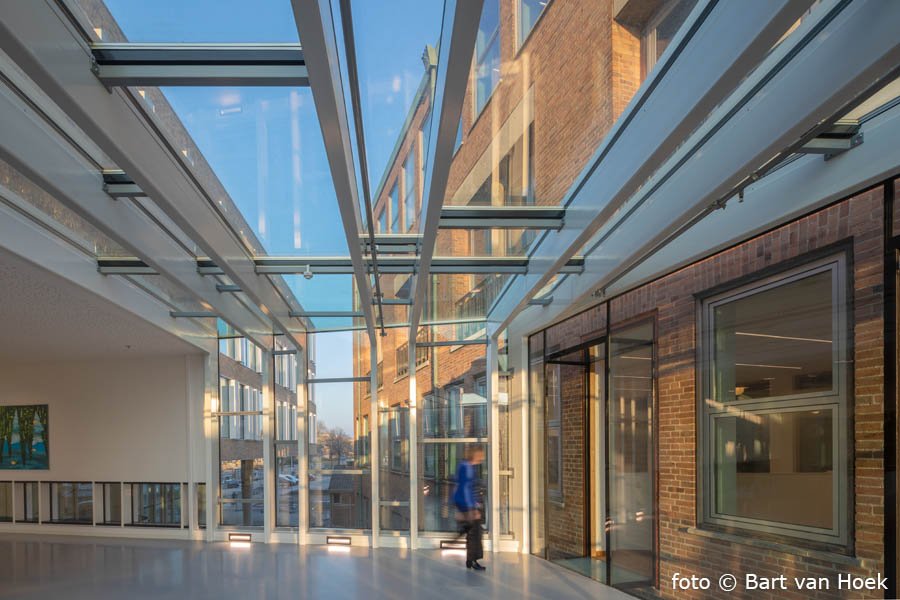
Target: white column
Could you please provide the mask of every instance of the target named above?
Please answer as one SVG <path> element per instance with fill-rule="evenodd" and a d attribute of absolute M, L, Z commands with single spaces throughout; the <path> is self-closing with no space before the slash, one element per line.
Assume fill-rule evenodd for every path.
<path fill-rule="evenodd" d="M 262 351 L 261 391 L 263 404 L 262 409 L 263 433 L 264 485 L 264 540 L 270 543 L 275 521 L 274 517 L 276 496 L 275 491 L 275 481 L 276 475 L 274 445 L 275 434 L 274 427 L 275 398 L 274 389 L 274 344 L 270 342 L 269 346 Z"/>
<path fill-rule="evenodd" d="M 410 483 L 409 507 L 410 517 L 410 548 L 415 549 L 418 545 L 418 456 L 417 411 L 416 362 L 416 335 L 410 335 L 408 342 L 408 348 L 409 413 L 409 454 L 408 458 Z"/>
<path fill-rule="evenodd" d="M 379 449 L 380 441 L 380 415 L 378 410 L 377 357 L 377 340 L 374 334 L 370 334 L 370 422 L 369 426 L 370 436 L 370 458 L 369 462 L 370 470 L 371 494 L 371 546 L 377 549 L 380 532 L 380 459 Z"/>
<path fill-rule="evenodd" d="M 203 419 L 203 432 L 206 442 L 207 457 L 206 466 L 206 532 L 205 539 L 208 543 L 214 540 L 218 524 L 219 452 L 218 438 L 219 434 L 218 419 L 213 414 L 221 409 L 221 399 L 219 395 L 218 350 L 218 340 L 213 340 L 205 361 L 204 369 L 205 377 L 205 385 Z M 122 489 L 123 495 L 122 510 L 125 511 L 123 483 Z M 124 527 L 124 517 L 122 521 Z"/>
<path fill-rule="evenodd" d="M 308 464 L 308 441 L 309 437 L 308 424 L 309 415 L 308 410 L 308 348 L 298 348 L 296 364 L 295 387 L 297 398 L 297 421 L 298 467 L 298 530 L 298 544 L 303 545 L 307 544 L 307 536 L 309 525 L 309 487 Z M 307 347 L 309 344 L 309 336 L 307 336 Z"/>
<path fill-rule="evenodd" d="M 490 512 L 490 529 L 489 533 L 492 552 L 497 552 L 499 548 L 499 443 L 499 415 L 498 392 L 499 388 L 498 337 L 491 331 L 486 351 L 486 363 L 487 375 L 486 379 L 487 412 L 489 435 L 489 486 Z"/>

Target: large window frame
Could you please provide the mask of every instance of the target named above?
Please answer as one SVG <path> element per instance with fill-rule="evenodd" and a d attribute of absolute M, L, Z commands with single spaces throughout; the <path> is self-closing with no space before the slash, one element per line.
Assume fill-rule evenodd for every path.
<path fill-rule="evenodd" d="M 702 474 L 698 515 L 700 524 L 737 531 L 751 536 L 759 532 L 770 534 L 794 545 L 812 542 L 848 547 L 851 521 L 848 487 L 851 476 L 851 430 L 849 424 L 849 347 L 852 333 L 849 324 L 852 309 L 848 279 L 848 258 L 844 252 L 805 263 L 707 297 L 699 302 L 698 361 L 701 366 L 698 401 L 698 472 Z M 832 390 L 722 402 L 715 402 L 715 327 L 714 312 L 716 307 L 797 282 L 806 278 L 831 271 L 832 298 L 832 329 L 834 333 L 832 348 Z M 833 427 L 832 488 L 833 527 L 829 529 L 725 514 L 716 511 L 716 441 L 713 434 L 717 419 L 744 415 L 798 412 L 807 410 L 831 410 Z"/>

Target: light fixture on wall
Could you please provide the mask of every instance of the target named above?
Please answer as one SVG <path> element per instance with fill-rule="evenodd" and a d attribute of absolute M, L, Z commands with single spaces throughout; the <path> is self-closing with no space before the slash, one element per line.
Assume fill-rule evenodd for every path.
<path fill-rule="evenodd" d="M 251 547 L 252 535 L 248 533 L 228 533 L 228 540 L 232 548 L 247 548 Z"/>
<path fill-rule="evenodd" d="M 353 543 L 351 537 L 347 536 L 326 536 L 326 545 L 349 546 Z"/>

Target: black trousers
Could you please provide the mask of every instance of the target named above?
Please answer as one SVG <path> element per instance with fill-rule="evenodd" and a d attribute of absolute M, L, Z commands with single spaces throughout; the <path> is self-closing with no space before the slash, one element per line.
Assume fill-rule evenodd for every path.
<path fill-rule="evenodd" d="M 475 519 L 462 522 L 460 534 L 465 534 L 466 538 L 467 561 L 471 561 L 478 560 L 483 558 L 482 530 L 482 519 Z"/>

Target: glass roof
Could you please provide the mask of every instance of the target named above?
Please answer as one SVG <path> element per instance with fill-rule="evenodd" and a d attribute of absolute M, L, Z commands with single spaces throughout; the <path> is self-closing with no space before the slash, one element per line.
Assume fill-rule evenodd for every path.
<path fill-rule="evenodd" d="M 574 182 L 667 46 L 696 0 L 674 0 L 645 24 L 626 23 L 612 35 L 632 36 L 616 42 L 599 22 L 585 23 L 583 35 L 604 44 L 645 44 L 644 35 L 652 35 L 652 48 L 609 77 L 583 77 L 597 70 L 597 52 L 570 52 L 576 41 L 537 25 L 548 3 L 522 2 L 512 20 L 497 0 L 485 0 L 473 53 L 472 70 L 463 103 L 459 134 L 442 203 L 447 206 L 562 206 Z M 308 87 L 149 87 L 132 89 L 253 256 L 346 257 L 357 250 L 348 246 L 312 92 Z M 392 0 L 388 11 L 380 1 L 352 0 L 353 55 L 348 57 L 340 2 L 331 0 L 343 91 L 351 119 L 351 149 L 361 183 L 361 155 L 366 159 L 373 228 L 377 234 L 415 234 L 423 231 L 425 165 L 444 8 L 444 0 Z M 188 1 L 78 0 L 94 26 L 93 36 L 103 41 L 221 43 L 298 43 L 291 0 L 198 0 Z M 422 320 L 463 322 L 452 335 L 464 334 L 484 319 L 512 275 L 490 274 L 430 274 Z M 542 237 L 540 230 L 498 229 L 441 229 L 434 241 L 436 257 L 528 257 Z M 293 294 L 296 305 L 306 312 L 361 311 L 355 276 L 315 274 L 310 280 L 300 275 L 269 275 L 272 282 Z M 374 311 L 387 327 L 408 322 L 412 280 L 409 273 L 381 273 L 378 283 L 388 304 Z M 357 328 L 365 324 L 360 317 L 312 317 L 313 329 Z M 360 149 L 353 119 L 352 89 L 357 85 L 365 146 Z M 580 93 L 560 95 L 554 82 L 582 81 Z M 558 18 L 574 18 L 563 3 L 552 4 Z M 569 114 L 566 135 L 559 135 L 557 114 Z M 362 228 L 367 227 L 368 206 L 360 206 Z M 355 62 L 358 81 L 349 80 Z"/>

